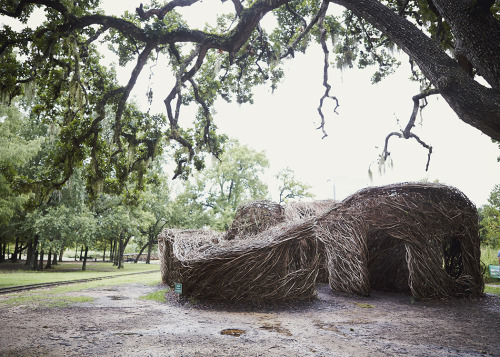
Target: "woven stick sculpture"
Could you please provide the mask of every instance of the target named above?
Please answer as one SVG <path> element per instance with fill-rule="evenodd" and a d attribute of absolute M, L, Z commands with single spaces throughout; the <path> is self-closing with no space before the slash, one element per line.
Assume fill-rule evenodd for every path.
<path fill-rule="evenodd" d="M 332 290 L 367 295 L 374 289 L 401 291 L 410 291 L 416 299 L 427 299 L 481 296 L 484 286 L 481 273 L 477 211 L 473 204 L 457 189 L 445 185 L 422 183 L 408 183 L 363 189 L 338 204 L 323 201 L 282 206 L 264 200 L 241 206 L 230 229 L 225 234 L 206 230 L 164 230 L 159 237 L 162 277 L 162 281 L 172 286 L 174 282 L 183 282 L 185 295 L 197 298 L 220 300 L 274 301 L 306 300 L 314 297 L 314 289 L 323 270 Z"/>

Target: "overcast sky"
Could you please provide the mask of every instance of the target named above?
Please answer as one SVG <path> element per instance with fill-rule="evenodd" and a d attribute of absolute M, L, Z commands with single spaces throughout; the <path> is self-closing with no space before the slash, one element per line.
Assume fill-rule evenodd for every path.
<path fill-rule="evenodd" d="M 308 50 L 305 56 L 299 54 L 285 65 L 286 77 L 274 93 L 265 87 L 257 88 L 254 105 L 228 104 L 222 101 L 216 103 L 215 122 L 221 131 L 259 151 L 266 151 L 271 167 L 267 176 L 273 200 L 277 200 L 276 185 L 272 178 L 278 171 L 286 167 L 293 169 L 298 179 L 310 185 L 317 199 L 335 198 L 340 200 L 366 186 L 421 180 L 438 181 L 459 188 L 478 206 L 485 204 L 493 186 L 500 182 L 500 165 L 497 161 L 500 151 L 490 138 L 460 121 L 442 98 L 437 96 L 432 97 L 423 112 L 421 126 L 419 117 L 414 132 L 433 148 L 429 171 L 425 171 L 428 151 L 414 141 L 394 138 L 390 145 L 393 168 L 386 167 L 385 173 L 379 174 L 376 160 L 382 149 L 387 134 L 405 127 L 412 110 L 412 96 L 418 93 L 419 85 L 408 80 L 409 74 L 406 55 L 401 54 L 402 68 L 378 85 L 372 85 L 369 79 L 375 69 L 359 70 L 355 69 L 337 70 L 332 68 L 330 72 L 331 93 L 339 99 L 338 115 L 334 113 L 331 104 L 326 113 L 326 128 L 328 136 L 322 140 L 322 131 L 316 130 L 320 119 L 317 109 L 323 91 L 322 82 L 323 59 L 320 49 L 316 46 Z M 161 63 L 145 70 L 133 94 L 139 102 L 146 103 L 146 90 L 151 84 L 155 94 L 152 111 L 164 111 L 163 100 L 171 89 L 171 80 Z M 203 24 L 206 19 L 199 14 L 215 16 L 214 4 L 220 4 L 219 0 L 205 1 L 195 7 L 183 9 L 187 16 L 186 21 Z M 115 1 L 106 0 L 104 8 L 118 14 L 126 10 L 133 11 L 140 1 L 123 0 L 118 8 Z M 367 173 L 371 165 L 373 173 L 372 181 Z M 225 2 L 223 6 L 230 10 L 231 2 Z M 181 121 L 189 122 L 191 118 L 184 116 Z"/>
<path fill-rule="evenodd" d="M 485 204 L 494 185 L 500 182 L 500 165 L 497 161 L 500 151 L 490 138 L 460 120 L 440 96 L 431 97 L 413 132 L 434 148 L 429 169 L 425 171 L 427 159 L 427 150 L 413 140 L 391 139 L 390 148 L 393 165 L 380 175 L 376 161 L 383 148 L 385 138 L 388 133 L 404 128 L 413 108 L 412 96 L 419 93 L 419 84 L 409 81 L 409 67 L 407 55 L 401 53 L 401 69 L 378 85 L 371 85 L 370 78 L 375 69 L 370 68 L 366 70 L 348 69 L 342 71 L 332 68 L 329 74 L 333 94 L 339 99 L 338 115 L 334 113 L 332 104 L 327 105 L 326 116 L 327 137 L 322 139 L 322 132 L 317 129 L 320 119 L 317 109 L 323 91 L 323 58 L 320 46 L 314 46 L 304 55 L 299 54 L 285 65 L 286 77 L 273 94 L 267 87 L 256 88 L 255 104 L 228 104 L 221 100 L 215 106 L 217 113 L 214 119 L 220 130 L 257 150 L 265 150 L 271 166 L 267 176 L 273 200 L 279 199 L 276 192 L 277 184 L 272 178 L 278 171 L 286 167 L 292 168 L 298 179 L 310 185 L 317 199 L 335 198 L 340 200 L 366 186 L 425 180 L 441 182 L 459 188 L 478 206 Z M 213 4 L 221 4 L 216 0 L 203 2 L 192 7 L 182 9 L 189 23 L 195 23 L 201 26 L 217 13 Z M 168 79 L 162 77 L 161 63 L 150 70 L 154 74 L 147 84 L 162 84 L 166 94 L 158 94 L 153 104 L 157 110 L 164 110 L 163 100 L 170 88 Z M 232 4 L 226 1 L 219 11 L 231 10 Z M 137 97 L 144 97 L 145 89 L 136 90 Z M 135 1 L 130 2 L 130 11 L 134 11 Z M 370 178 L 368 172 L 370 166 L 374 175 Z"/>
<path fill-rule="evenodd" d="M 500 165 L 497 161 L 500 151 L 490 138 L 459 120 L 443 99 L 435 96 L 417 120 L 417 127 L 413 130 L 424 141 L 433 147 L 429 169 L 426 173 L 427 150 L 413 140 L 391 139 L 389 150 L 393 161 L 393 168 L 387 167 L 380 175 L 376 161 L 383 147 L 386 135 L 393 131 L 398 131 L 405 126 L 413 108 L 412 96 L 418 93 L 419 85 L 409 81 L 407 68 L 403 68 L 391 77 L 376 85 L 369 83 L 373 70 L 332 70 L 330 74 L 332 93 L 338 97 L 340 104 L 337 116 L 332 110 L 327 114 L 326 127 L 328 137 L 321 139 L 322 133 L 316 129 L 320 120 L 317 109 L 322 92 L 322 60 L 320 50 L 311 50 L 304 56 L 299 56 L 287 65 L 287 77 L 274 94 L 264 90 L 258 92 L 253 105 L 221 105 L 217 107 L 216 122 L 223 131 L 258 150 L 265 150 L 271 162 L 272 172 L 287 166 L 291 167 L 299 179 L 310 184 L 317 198 L 333 198 L 334 184 L 336 198 L 341 199 L 366 186 L 421 180 L 438 181 L 459 188 L 477 205 L 485 204 L 493 186 L 500 182 Z M 371 166 L 373 174 L 372 181 L 367 173 Z"/>

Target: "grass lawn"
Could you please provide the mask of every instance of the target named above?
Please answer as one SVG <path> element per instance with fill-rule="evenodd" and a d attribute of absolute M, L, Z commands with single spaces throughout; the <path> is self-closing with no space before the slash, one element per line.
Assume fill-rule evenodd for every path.
<path fill-rule="evenodd" d="M 159 271 L 159 264 L 124 263 L 124 269 L 118 269 L 108 262 L 87 262 L 87 271 L 81 271 L 82 262 L 61 262 L 54 266 L 54 269 L 49 269 L 41 271 L 30 271 L 24 270 L 24 263 L 14 264 L 7 262 L 0 264 L 0 288 L 14 286 L 53 282 L 95 278 L 109 276 L 154 271 Z M 156 276 L 155 273 L 150 275 Z"/>
<path fill-rule="evenodd" d="M 91 302 L 94 298 L 85 295 L 85 290 L 107 286 L 112 286 L 139 283 L 154 286 L 159 285 L 161 280 L 160 274 L 149 273 L 147 274 L 140 274 L 124 276 L 118 276 L 113 278 L 73 284 L 54 287 L 50 289 L 38 289 L 14 293 L 3 296 L 0 296 L 0 308 L 3 306 L 25 306 L 31 308 L 58 308 L 70 306 L 72 303 L 83 302 Z M 152 300 L 164 301 L 164 295 L 168 289 L 162 285 L 163 289 L 147 295 L 141 298 Z"/>
<path fill-rule="evenodd" d="M 485 293 L 489 293 L 499 295 L 500 297 L 500 284 L 494 286 L 492 285 L 486 285 L 484 291 Z"/>

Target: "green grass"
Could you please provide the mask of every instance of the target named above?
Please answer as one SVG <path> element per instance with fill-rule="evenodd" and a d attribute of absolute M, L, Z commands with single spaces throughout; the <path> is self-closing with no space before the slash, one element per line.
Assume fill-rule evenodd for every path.
<path fill-rule="evenodd" d="M 492 265 L 497 265 L 499 264 L 497 255 L 498 251 L 499 250 L 488 246 L 481 246 L 481 261 L 487 266 L 491 264 Z"/>
<path fill-rule="evenodd" d="M 84 295 L 84 291 L 87 290 L 107 286 L 112 286 L 139 283 L 149 285 L 157 285 L 161 282 L 159 274 L 150 273 L 148 274 L 141 274 L 117 277 L 102 280 L 58 286 L 47 290 L 33 290 L 25 292 L 14 293 L 9 295 L 4 299 L 0 299 L 0 306 L 4 305 L 9 306 L 25 306 L 31 308 L 48 308 L 65 307 L 69 306 L 73 303 L 80 302 L 91 302 L 94 298 Z M 82 291 L 83 295 L 68 295 L 68 294 Z M 155 298 L 151 297 L 150 300 L 166 301 L 164 300 L 159 300 L 159 297 Z M 156 294 L 160 295 L 160 293 L 156 292 L 148 295 Z M 166 290 L 163 290 L 163 295 L 165 294 Z"/>
<path fill-rule="evenodd" d="M 93 297 L 83 296 L 55 295 L 43 293 L 33 293 L 35 294 L 23 295 L 17 295 L 4 300 L 0 300 L 0 305 L 6 305 L 10 307 L 15 306 L 28 306 L 32 308 L 58 308 L 70 306 L 72 303 L 81 302 L 89 302 L 93 301 Z"/>
<path fill-rule="evenodd" d="M 69 281 L 82 279 L 86 279 L 125 274 L 153 271 L 159 271 L 159 264 L 137 264 L 129 263 L 124 264 L 124 269 L 119 270 L 110 263 L 106 262 L 88 262 L 86 271 L 81 271 L 82 263 L 70 262 L 63 262 L 54 266 L 54 269 L 49 269 L 41 271 L 33 271 L 21 270 L 23 266 L 19 265 L 20 269 L 16 270 L 3 270 L 0 263 L 0 288 L 23 285 L 63 281 Z M 1 263 L 4 264 L 11 264 L 9 263 Z"/>
<path fill-rule="evenodd" d="M 166 300 L 165 296 L 166 294 L 169 290 L 168 288 L 160 290 L 159 290 L 146 295 L 141 297 L 143 299 L 161 302 L 165 302 Z"/>
<path fill-rule="evenodd" d="M 486 293 L 488 293 L 495 294 L 500 296 L 500 285 L 496 286 L 486 285 L 484 291 Z"/>

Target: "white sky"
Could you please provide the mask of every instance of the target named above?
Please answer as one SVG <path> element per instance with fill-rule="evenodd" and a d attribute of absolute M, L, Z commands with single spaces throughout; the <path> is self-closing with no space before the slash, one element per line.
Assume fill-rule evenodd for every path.
<path fill-rule="evenodd" d="M 272 178 L 279 170 L 287 166 L 293 169 L 298 179 L 310 185 L 317 199 L 334 198 L 340 200 L 366 186 L 428 179 L 451 185 L 460 189 L 478 206 L 485 204 L 493 186 L 500 182 L 500 165 L 496 159 L 500 151 L 490 138 L 459 120 L 441 97 L 433 96 L 423 113 L 423 124 L 413 130 L 424 141 L 434 147 L 428 173 L 426 172 L 427 150 L 414 141 L 393 138 L 389 146 L 394 165 L 379 176 L 376 160 L 383 147 L 386 134 L 405 126 L 413 107 L 412 96 L 418 93 L 419 84 L 410 82 L 406 55 L 401 55 L 402 69 L 378 85 L 371 85 L 370 80 L 373 69 L 361 71 L 356 69 L 341 71 L 332 68 L 330 72 L 331 93 L 340 100 L 339 116 L 325 109 L 327 138 L 321 139 L 322 133 L 316 129 L 320 119 L 317 109 L 323 91 L 322 82 L 323 58 L 318 46 L 286 63 L 285 79 L 273 94 L 266 88 L 257 88 L 254 105 L 227 104 L 222 101 L 217 102 L 215 119 L 220 131 L 259 151 L 264 150 L 272 165 L 267 176 L 273 200 L 277 199 Z M 144 102 L 147 85 L 153 85 L 155 94 L 152 111 L 164 111 L 163 100 L 171 89 L 171 81 L 159 62 L 152 70 L 155 75 L 149 80 L 149 69 L 145 69 L 133 94 L 139 102 Z M 205 1 L 186 10 L 186 21 L 204 24 L 207 14 L 214 14 L 215 3 L 218 7 L 221 0 Z M 125 10 L 134 11 L 140 0 L 122 0 L 118 9 L 115 1 L 104 0 L 106 11 L 112 9 L 117 15 Z M 373 181 L 369 178 L 368 169 L 372 163 Z M 230 9 L 232 4 L 227 0 L 222 7 Z M 180 117 L 187 124 L 190 118 Z"/>
<path fill-rule="evenodd" d="M 376 160 L 383 147 L 386 135 L 405 126 L 413 107 L 412 96 L 418 93 L 418 84 L 408 81 L 408 73 L 404 69 L 377 85 L 371 85 L 370 78 L 373 70 L 361 70 L 331 71 L 330 80 L 333 88 L 332 92 L 340 100 L 339 116 L 331 112 L 327 115 L 326 126 L 328 137 L 321 139 L 322 133 L 316 129 L 320 120 L 317 109 L 322 91 L 322 59 L 320 51 L 311 50 L 304 56 L 299 56 L 287 66 L 287 76 L 278 90 L 273 94 L 263 90 L 256 96 L 254 105 L 232 106 L 219 106 L 216 121 L 221 129 L 256 149 L 266 151 L 274 172 L 288 165 L 295 171 L 297 178 L 311 185 L 316 198 L 333 198 L 333 182 L 337 199 L 342 199 L 360 189 L 367 186 L 426 179 L 451 185 L 460 189 L 478 206 L 485 204 L 493 186 L 500 181 L 500 165 L 496 159 L 500 152 L 487 136 L 459 120 L 441 97 L 432 98 L 424 110 L 422 126 L 417 125 L 414 131 L 424 141 L 434 147 L 428 172 L 426 172 L 427 150 L 415 141 L 392 138 L 389 147 L 393 161 L 393 168 L 387 168 L 384 174 L 379 175 Z M 373 181 L 369 178 L 368 169 L 372 163 Z"/>

